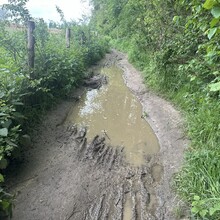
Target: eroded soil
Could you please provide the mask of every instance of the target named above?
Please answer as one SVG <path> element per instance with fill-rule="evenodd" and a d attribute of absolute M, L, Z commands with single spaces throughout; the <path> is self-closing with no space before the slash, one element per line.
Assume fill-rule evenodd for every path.
<path fill-rule="evenodd" d="M 170 187 L 172 175 L 179 169 L 187 142 L 182 131 L 183 124 L 179 113 L 167 102 L 146 89 L 144 85 L 140 74 L 127 60 L 126 56 L 114 50 L 103 59 L 98 66 L 91 69 L 96 72 L 97 68 L 116 65 L 123 69 L 125 83 L 140 101 L 143 107 L 143 112 L 147 113 L 146 119 L 156 134 L 160 145 L 160 153 L 146 156 L 144 164 L 140 166 L 132 166 L 126 158 L 124 148 L 111 146 L 105 135 L 95 136 L 92 142 L 87 140 L 86 129 L 72 124 L 64 124 L 74 102 L 78 101 L 75 97 L 82 96 L 82 90 L 76 91 L 73 98 L 60 104 L 56 109 L 49 113 L 42 124 L 32 135 L 32 147 L 26 150 L 24 162 L 18 167 L 13 175 L 9 180 L 11 192 L 17 193 L 13 219 L 18 220 L 102 220 L 147 220 L 178 219 L 173 210 L 179 201 L 172 192 Z"/>

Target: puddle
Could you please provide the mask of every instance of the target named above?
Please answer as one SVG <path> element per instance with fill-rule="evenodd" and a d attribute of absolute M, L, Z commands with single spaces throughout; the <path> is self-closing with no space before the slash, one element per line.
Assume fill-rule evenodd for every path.
<path fill-rule="evenodd" d="M 127 196 L 127 197 L 126 201 L 124 205 L 123 216 L 123 220 L 131 220 L 133 219 L 132 204 L 131 198 Z"/>
<path fill-rule="evenodd" d="M 152 174 L 154 181 L 158 182 L 162 179 L 161 178 L 163 171 L 163 167 L 157 164 L 153 166 L 152 169 Z"/>
<path fill-rule="evenodd" d="M 105 139 L 114 146 L 124 146 L 126 157 L 129 162 L 130 163 L 135 166 L 141 166 L 145 161 L 144 156 L 150 154 L 156 154 L 159 150 L 159 146 L 157 138 L 150 126 L 142 117 L 142 107 L 140 103 L 137 99 L 126 86 L 122 77 L 122 70 L 115 66 L 108 68 L 104 68 L 100 71 L 108 77 L 108 84 L 103 86 L 98 90 L 87 91 L 80 100 L 76 103 L 66 121 L 86 126 L 88 130 L 87 136 L 89 141 L 97 134 L 105 133 L 107 138 Z"/>

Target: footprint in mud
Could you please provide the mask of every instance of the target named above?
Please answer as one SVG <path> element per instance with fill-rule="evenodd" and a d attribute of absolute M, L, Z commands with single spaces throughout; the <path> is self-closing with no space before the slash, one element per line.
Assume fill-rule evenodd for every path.
<path fill-rule="evenodd" d="M 163 172 L 163 167 L 161 165 L 157 164 L 153 165 L 151 169 L 152 175 L 153 178 L 155 182 L 159 182 L 161 179 Z"/>

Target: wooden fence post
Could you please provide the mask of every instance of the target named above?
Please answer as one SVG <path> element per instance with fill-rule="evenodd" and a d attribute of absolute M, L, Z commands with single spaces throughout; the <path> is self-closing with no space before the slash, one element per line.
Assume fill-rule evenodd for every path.
<path fill-rule="evenodd" d="M 33 79 L 35 78 L 34 71 L 34 67 L 35 51 L 35 40 L 34 35 L 35 23 L 32 21 L 28 21 L 28 34 L 27 32 L 28 36 L 28 64 L 30 72 L 30 78 Z"/>
<path fill-rule="evenodd" d="M 66 47 L 69 48 L 70 48 L 70 41 L 71 33 L 70 28 L 66 28 Z"/>

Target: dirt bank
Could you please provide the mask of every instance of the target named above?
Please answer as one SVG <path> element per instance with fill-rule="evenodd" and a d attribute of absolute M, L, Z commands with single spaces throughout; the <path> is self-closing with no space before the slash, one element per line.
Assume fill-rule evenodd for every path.
<path fill-rule="evenodd" d="M 178 201 L 175 198 L 170 189 L 171 176 L 180 168 L 184 150 L 187 144 L 182 131 L 182 123 L 180 114 L 174 109 L 172 105 L 146 89 L 143 83 L 139 72 L 128 63 L 126 56 L 116 51 L 112 51 L 96 66 L 91 69 L 95 72 L 102 66 L 117 65 L 124 70 L 124 78 L 128 86 L 138 98 L 143 105 L 143 109 L 147 114 L 146 120 L 150 123 L 158 138 L 160 145 L 160 152 L 153 156 L 146 157 L 146 164 L 140 167 L 132 167 L 125 159 L 123 148 L 115 148 L 105 143 L 105 138 L 97 135 L 91 143 L 87 143 L 86 130 L 73 125 L 65 126 L 64 122 L 72 106 L 77 100 L 71 99 L 62 103 L 54 110 L 49 113 L 42 124 L 32 135 L 32 147 L 27 150 L 24 157 L 24 162 L 16 169 L 16 173 L 9 180 L 11 191 L 17 194 L 14 211 L 13 220 L 67 220 L 71 219 L 78 220 L 102 220 L 106 219 L 123 220 L 148 220 L 177 219 L 173 213 L 173 209 Z"/>

